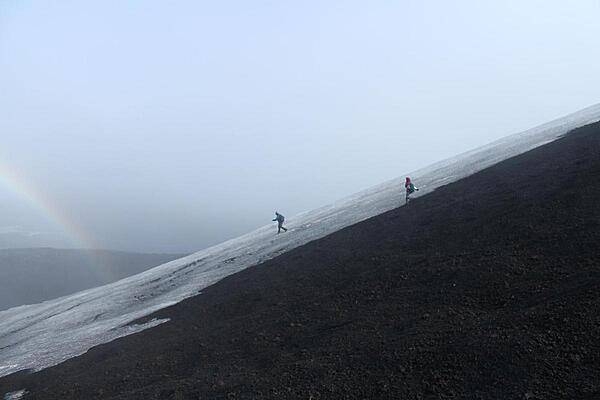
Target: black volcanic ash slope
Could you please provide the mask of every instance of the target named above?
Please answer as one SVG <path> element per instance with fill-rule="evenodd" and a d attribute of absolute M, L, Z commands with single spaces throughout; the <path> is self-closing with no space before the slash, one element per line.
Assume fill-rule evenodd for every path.
<path fill-rule="evenodd" d="M 511 159 L 415 200 L 412 204 L 362 222 L 229 277 L 204 290 L 203 294 L 155 314 L 173 320 L 159 327 L 94 348 L 86 354 L 39 373 L 8 377 L 0 381 L 2 390 L 29 389 L 32 399 L 415 399 L 600 399 L 600 123 L 575 130 L 564 138 Z"/>

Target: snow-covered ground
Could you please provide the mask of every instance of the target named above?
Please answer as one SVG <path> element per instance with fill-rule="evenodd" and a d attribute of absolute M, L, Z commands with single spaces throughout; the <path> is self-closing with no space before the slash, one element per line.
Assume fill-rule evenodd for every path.
<path fill-rule="evenodd" d="M 16 307 L 0 313 L 0 377 L 25 368 L 42 369 L 83 353 L 93 346 L 161 324 L 168 320 L 155 320 L 142 324 L 130 324 L 135 320 L 199 293 L 202 289 L 233 273 L 276 256 L 296 247 L 373 216 L 402 205 L 404 200 L 403 176 L 349 197 L 331 205 L 290 218 L 286 222 L 290 232 L 275 236 L 276 227 L 271 224 L 240 237 L 108 285 L 39 304 Z M 600 104 L 562 118 L 433 165 L 409 174 L 420 188 L 419 195 L 424 195 L 438 187 L 472 174 L 505 159 L 554 140 L 574 128 L 600 120 Z"/>
<path fill-rule="evenodd" d="M 16 400 L 20 399 L 27 393 L 26 390 L 19 390 L 19 391 L 7 393 L 4 396 L 4 400 Z"/>

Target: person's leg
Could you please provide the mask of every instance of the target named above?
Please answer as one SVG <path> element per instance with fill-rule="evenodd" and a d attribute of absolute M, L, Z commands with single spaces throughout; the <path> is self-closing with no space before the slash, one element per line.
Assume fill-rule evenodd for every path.
<path fill-rule="evenodd" d="M 278 233 L 282 230 L 286 231 L 287 233 L 287 228 L 283 227 L 283 221 L 278 221 Z"/>

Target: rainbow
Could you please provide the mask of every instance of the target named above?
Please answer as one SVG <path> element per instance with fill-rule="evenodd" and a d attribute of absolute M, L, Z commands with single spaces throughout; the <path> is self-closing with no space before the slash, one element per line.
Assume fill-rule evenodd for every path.
<path fill-rule="evenodd" d="M 72 248 L 86 249 L 90 250 L 99 249 L 96 241 L 75 222 L 71 216 L 58 206 L 56 202 L 44 193 L 33 186 L 28 181 L 16 168 L 10 167 L 0 159 L 0 189 L 3 188 L 16 195 L 36 211 L 49 222 L 56 227 L 57 231 L 66 236 Z M 112 273 L 108 260 L 105 260 L 101 252 L 89 252 L 89 272 L 99 278 L 101 282 L 111 282 L 119 278 Z"/>
<path fill-rule="evenodd" d="M 47 195 L 30 184 L 23 174 L 0 159 L 0 188 L 4 188 L 8 191 L 16 195 L 50 222 L 58 229 L 67 236 L 73 247 L 87 249 L 97 249 L 95 240 L 82 229 L 64 210 L 57 206 L 56 202 Z"/>

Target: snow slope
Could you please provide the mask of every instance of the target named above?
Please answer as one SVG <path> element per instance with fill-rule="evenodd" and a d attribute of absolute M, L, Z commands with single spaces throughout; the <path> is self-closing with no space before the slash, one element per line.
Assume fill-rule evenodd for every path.
<path fill-rule="evenodd" d="M 155 320 L 142 324 L 130 324 L 135 320 L 201 292 L 206 287 L 231 274 L 274 257 L 291 249 L 403 204 L 403 176 L 356 194 L 329 206 L 288 218 L 289 233 L 275 235 L 275 226 L 268 225 L 240 237 L 114 283 L 43 303 L 18 307 L 0 312 L 0 377 L 25 368 L 42 369 L 83 353 L 93 346 L 161 324 L 168 320 Z M 600 120 L 600 103 L 562 118 L 433 165 L 410 174 L 421 189 L 420 196 L 436 188 L 472 174 L 498 162 L 554 140 L 572 129 Z"/>

